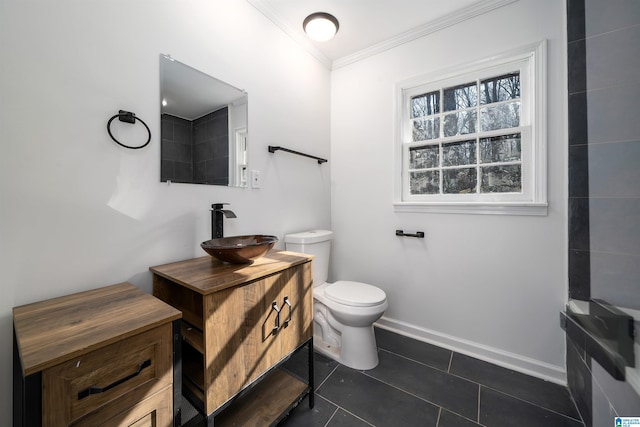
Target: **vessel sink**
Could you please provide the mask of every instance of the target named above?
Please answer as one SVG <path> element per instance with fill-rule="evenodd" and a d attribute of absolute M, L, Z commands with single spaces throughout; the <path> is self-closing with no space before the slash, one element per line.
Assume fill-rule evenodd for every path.
<path fill-rule="evenodd" d="M 269 235 L 246 235 L 242 236 L 233 236 L 213 239 L 201 243 L 201 247 L 210 255 L 224 262 L 235 264 L 245 264 L 250 263 L 266 254 L 278 240 L 277 236 Z"/>

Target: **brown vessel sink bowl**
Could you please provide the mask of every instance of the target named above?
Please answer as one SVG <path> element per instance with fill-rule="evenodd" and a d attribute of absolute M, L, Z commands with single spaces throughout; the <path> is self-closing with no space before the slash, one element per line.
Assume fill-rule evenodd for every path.
<path fill-rule="evenodd" d="M 279 239 L 275 236 L 269 235 L 245 235 L 243 236 L 233 236 L 214 239 L 203 242 L 201 246 L 205 252 L 221 261 L 233 264 L 248 264 L 265 255 Z"/>

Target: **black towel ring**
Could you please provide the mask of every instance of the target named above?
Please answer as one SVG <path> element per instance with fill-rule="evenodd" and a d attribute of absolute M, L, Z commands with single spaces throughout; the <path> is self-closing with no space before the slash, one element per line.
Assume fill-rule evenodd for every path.
<path fill-rule="evenodd" d="M 135 113 L 122 110 L 119 110 L 119 113 L 110 118 L 107 124 L 107 130 L 110 137 L 118 144 L 123 147 L 130 149 L 139 149 L 143 148 L 148 145 L 151 140 L 151 133 L 149 128 L 144 121 L 139 118 L 135 116 Z M 144 126 L 148 133 L 148 137 L 147 141 L 143 145 L 135 147 L 126 145 L 122 143 L 115 138 L 111 132 L 110 127 L 111 123 L 116 117 L 123 122 L 134 124 L 136 120 L 140 121 Z"/>

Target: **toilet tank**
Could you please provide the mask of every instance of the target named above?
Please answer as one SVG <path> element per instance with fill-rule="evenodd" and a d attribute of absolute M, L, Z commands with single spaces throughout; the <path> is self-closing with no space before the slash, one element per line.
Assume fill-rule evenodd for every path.
<path fill-rule="evenodd" d="M 313 285 L 318 286 L 326 282 L 328 277 L 331 242 L 333 236 L 333 232 L 328 230 L 313 230 L 309 231 L 285 235 L 285 244 L 286 250 L 296 252 L 307 254 L 315 256 L 313 263 Z"/>

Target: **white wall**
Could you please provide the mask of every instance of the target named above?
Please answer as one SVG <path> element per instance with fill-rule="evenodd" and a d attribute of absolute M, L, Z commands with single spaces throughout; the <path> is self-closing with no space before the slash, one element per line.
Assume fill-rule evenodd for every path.
<path fill-rule="evenodd" d="M 0 2 L 0 278 L 0 410 L 0 425 L 11 425 L 12 307 L 127 280 L 151 292 L 149 266 L 204 255 L 198 244 L 210 237 L 210 204 L 227 201 L 239 218 L 226 221 L 226 234 L 267 233 L 282 237 L 285 233 L 330 225 L 329 165 L 284 153 L 268 154 L 267 145 L 274 143 L 329 158 L 330 73 L 247 2 L 222 0 L 154 1 L 6 0 Z M 249 168 L 261 170 L 262 189 L 245 189 L 160 183 L 159 54 L 164 53 L 249 92 Z M 154 135 L 148 148 L 128 151 L 110 140 L 105 123 L 120 109 L 133 111 L 148 124 Z M 133 145 L 146 137 L 140 125 L 126 127 L 115 120 L 114 132 Z"/>
<path fill-rule="evenodd" d="M 564 2 L 553 0 L 521 0 L 510 5 L 332 72 L 331 104 L 332 226 L 335 234 L 332 279 L 360 280 L 380 286 L 387 293 L 390 305 L 380 324 L 417 337 L 560 382 L 565 381 L 564 362 L 565 343 L 558 316 L 566 301 L 567 290 L 566 245 L 566 113 Z M 549 214 L 544 217 L 454 214 L 398 213 L 393 211 L 395 84 L 409 78 L 485 58 L 537 42 L 548 39 L 548 180 Z M 425 239 L 395 237 L 395 229 L 426 232 Z"/>

